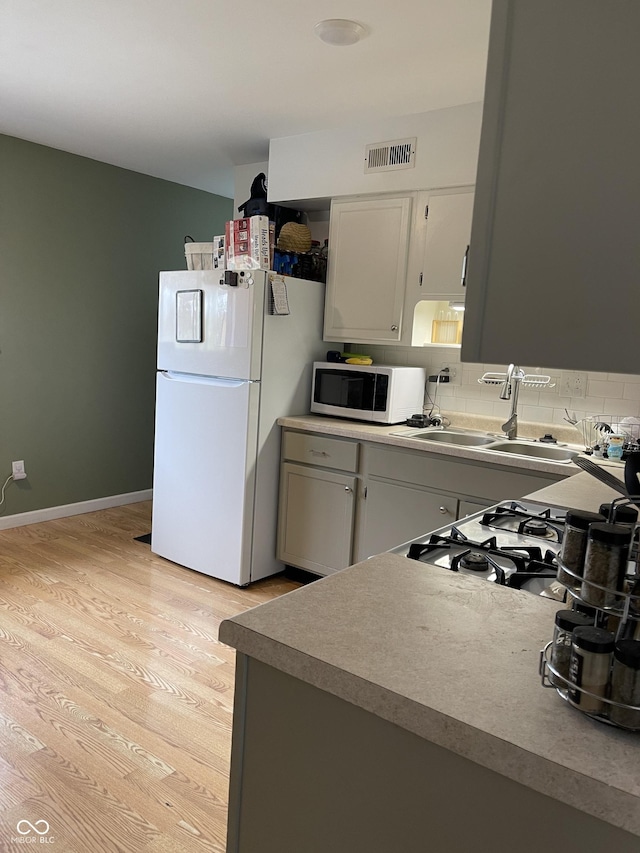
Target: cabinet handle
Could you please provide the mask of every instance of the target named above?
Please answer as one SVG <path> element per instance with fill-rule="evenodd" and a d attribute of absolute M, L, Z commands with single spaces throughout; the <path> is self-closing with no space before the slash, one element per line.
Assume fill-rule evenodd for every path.
<path fill-rule="evenodd" d="M 439 508 L 439 512 L 443 514 L 446 514 L 448 511 L 447 507 L 443 506 L 440 506 Z"/>
<path fill-rule="evenodd" d="M 345 492 L 349 493 L 353 491 L 352 490 L 351 487 L 347 486 L 344 487 Z"/>
<path fill-rule="evenodd" d="M 468 260 L 468 256 L 470 247 L 471 246 L 467 245 L 463 259 L 461 277 L 461 286 L 466 287 L 467 266 Z"/>
<path fill-rule="evenodd" d="M 391 331 L 398 331 L 398 326 L 394 324 L 394 325 L 391 326 Z"/>
<path fill-rule="evenodd" d="M 312 455 L 326 457 L 329 455 L 326 451 L 322 451 L 311 449 L 307 451 L 312 454 Z"/>

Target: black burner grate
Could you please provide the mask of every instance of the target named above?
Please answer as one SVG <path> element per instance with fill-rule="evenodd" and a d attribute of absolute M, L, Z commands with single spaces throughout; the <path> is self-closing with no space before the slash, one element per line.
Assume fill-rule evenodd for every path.
<path fill-rule="evenodd" d="M 516 525 L 515 532 L 520 534 L 545 538 L 552 538 L 559 543 L 562 542 L 566 515 L 562 512 L 554 514 L 554 510 L 549 507 L 534 512 L 522 505 L 514 501 L 507 505 L 501 505 L 486 511 L 482 516 L 480 523 L 484 526 L 493 527 L 504 529 L 505 523 L 513 520 Z M 545 529 L 542 535 L 526 528 L 535 528 L 540 522 L 544 522 Z"/>
<path fill-rule="evenodd" d="M 486 558 L 487 568 L 491 567 L 495 573 L 495 583 L 520 588 L 522 584 L 533 577 L 555 577 L 557 567 L 554 553 L 548 549 L 544 554 L 539 546 L 497 547 L 496 536 L 475 543 L 453 526 L 450 536 L 432 534 L 426 543 L 411 543 L 407 556 L 411 559 L 426 562 L 443 551 L 451 553 L 450 565 L 444 568 L 457 572 L 462 568 L 472 568 L 464 563 L 468 557 L 481 554 Z M 458 550 L 462 543 L 466 546 L 462 551 Z M 506 568 L 497 561 L 507 564 Z"/>

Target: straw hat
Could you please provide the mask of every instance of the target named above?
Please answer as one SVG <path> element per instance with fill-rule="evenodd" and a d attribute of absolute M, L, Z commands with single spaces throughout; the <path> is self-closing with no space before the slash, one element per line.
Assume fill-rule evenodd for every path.
<path fill-rule="evenodd" d="M 292 222 L 288 222 L 283 225 L 280 231 L 277 243 L 278 250 L 304 253 L 309 251 L 311 247 L 312 241 L 310 229 L 305 225 Z"/>

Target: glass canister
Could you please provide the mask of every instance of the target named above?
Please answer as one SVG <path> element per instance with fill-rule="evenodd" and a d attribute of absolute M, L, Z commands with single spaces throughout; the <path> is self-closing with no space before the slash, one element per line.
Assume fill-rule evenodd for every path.
<path fill-rule="evenodd" d="M 630 559 L 633 560 L 637 558 L 638 534 L 638 520 L 639 514 L 637 509 L 627 504 L 613 502 L 613 504 L 607 503 L 600 505 L 599 512 L 605 516 L 606 520 L 613 523 L 627 526 L 632 532 L 632 537 Z"/>
<path fill-rule="evenodd" d="M 565 566 L 577 575 L 582 576 L 587 544 L 587 537 L 589 526 L 594 523 L 605 522 L 605 517 L 599 513 L 595 513 L 576 510 L 567 510 L 560 554 L 560 559 Z M 564 571 L 562 566 L 558 567 L 557 580 L 564 585 L 575 588 L 581 583 Z"/>
<path fill-rule="evenodd" d="M 628 705 L 640 707 L 640 641 L 635 639 L 622 639 L 615 644 L 613 667 L 611 679 L 611 700 Z M 609 705 L 609 717 L 611 721 L 627 728 L 640 730 L 640 710 Z"/>
<path fill-rule="evenodd" d="M 634 576 L 628 580 L 627 594 L 629 595 L 629 615 L 636 621 L 640 621 L 640 577 Z"/>
<path fill-rule="evenodd" d="M 626 525 L 633 528 L 638 520 L 638 511 L 631 506 L 623 504 L 613 506 L 611 503 L 604 503 L 600 505 L 599 512 L 604 516 L 605 521 L 620 524 Z M 612 515 L 612 505 L 613 507 L 613 518 Z"/>
<path fill-rule="evenodd" d="M 554 633 L 551 649 L 550 664 L 557 672 L 560 678 L 555 676 L 552 671 L 549 675 L 549 680 L 554 686 L 567 689 L 570 676 L 570 664 L 572 641 L 572 633 L 575 628 L 593 626 L 595 620 L 586 614 L 573 610 L 562 609 L 556 612 Z"/>
<path fill-rule="evenodd" d="M 590 624 L 592 625 L 596 624 L 598 610 L 590 605 L 586 604 L 579 599 L 573 599 L 571 605 L 571 609 L 580 613 L 585 614 L 590 617 Z"/>
<path fill-rule="evenodd" d="M 608 685 L 615 642 L 613 634 L 603 629 L 594 627 L 576 627 L 572 634 L 572 645 L 569 672 L 570 681 L 575 687 L 570 687 L 568 693 L 569 702 L 586 713 L 603 713 L 604 703 L 599 697 L 605 697 Z M 594 696 L 589 695 L 575 688 L 582 688 Z"/>
<path fill-rule="evenodd" d="M 581 592 L 582 600 L 596 607 L 606 607 L 615 605 L 618 599 L 615 591 L 622 591 L 627 568 L 632 532 L 627 526 L 607 523 L 596 523 L 589 526 Z"/>

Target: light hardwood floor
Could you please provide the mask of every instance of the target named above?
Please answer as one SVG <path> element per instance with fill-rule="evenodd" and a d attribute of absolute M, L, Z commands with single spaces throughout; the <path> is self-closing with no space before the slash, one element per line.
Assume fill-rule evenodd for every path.
<path fill-rule="evenodd" d="M 182 568 L 153 555 L 149 547 L 132 538 L 150 531 L 151 504 L 146 502 L 0 532 L 0 849 L 2 853 L 44 847 L 54 853 L 185 853 L 225 850 L 234 660 L 234 651 L 216 641 L 220 621 L 299 586 L 280 576 L 240 589 Z M 37 835 L 24 820 L 45 834 Z"/>

